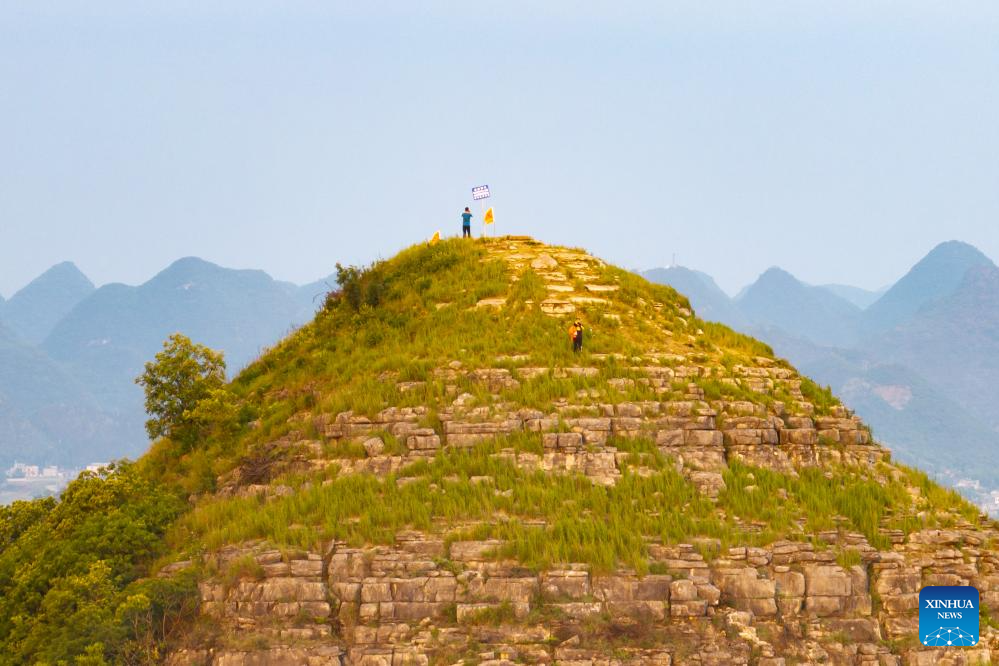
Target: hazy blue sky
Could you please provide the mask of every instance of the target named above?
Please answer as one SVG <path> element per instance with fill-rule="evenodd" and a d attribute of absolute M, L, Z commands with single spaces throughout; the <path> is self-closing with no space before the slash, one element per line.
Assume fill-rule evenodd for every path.
<path fill-rule="evenodd" d="M 895 279 L 938 241 L 961 238 L 999 259 L 999 2 L 987 1 L 616 2 L 579 8 L 577 2 L 200 2 L 141 3 L 7 1 L 0 6 L 0 293 L 7 295 L 54 262 L 70 258 L 97 282 L 141 282 L 181 255 L 196 255 L 232 267 L 260 267 L 279 278 L 303 282 L 331 272 L 335 262 L 367 262 L 442 230 L 453 234 L 473 184 L 492 185 L 499 230 L 582 247 L 629 268 L 664 266 L 675 252 L 680 263 L 707 271 L 732 293 L 775 263 L 810 282 L 843 281 L 874 288 Z"/>

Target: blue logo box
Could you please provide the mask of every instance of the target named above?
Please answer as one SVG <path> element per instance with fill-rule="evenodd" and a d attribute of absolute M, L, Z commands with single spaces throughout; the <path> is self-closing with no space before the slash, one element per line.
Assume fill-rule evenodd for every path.
<path fill-rule="evenodd" d="M 980 615 L 978 590 L 970 586 L 928 586 L 921 589 L 919 597 L 919 637 L 922 644 L 928 646 L 943 647 L 974 646 L 979 642 Z"/>

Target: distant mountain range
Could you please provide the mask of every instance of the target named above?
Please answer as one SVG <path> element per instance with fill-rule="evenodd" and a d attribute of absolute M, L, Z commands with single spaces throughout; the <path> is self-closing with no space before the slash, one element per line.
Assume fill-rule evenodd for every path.
<path fill-rule="evenodd" d="M 827 284 L 820 287 L 851 303 L 859 308 L 864 309 L 868 307 L 876 301 L 887 291 L 887 287 L 873 291 L 853 286 L 837 284 Z"/>
<path fill-rule="evenodd" d="M 6 304 L 0 304 L 0 318 L 18 336 L 29 343 L 40 344 L 55 325 L 77 305 L 96 290 L 93 284 L 72 262 L 63 262 L 50 268 L 19 291 Z"/>
<path fill-rule="evenodd" d="M 832 387 L 874 428 L 876 436 L 893 447 L 897 456 L 953 482 L 974 478 L 987 489 L 999 490 L 999 333 L 999 267 L 971 245 L 954 241 L 940 244 L 892 286 L 875 292 L 841 284 L 809 286 L 777 266 L 769 269 L 732 299 L 707 274 L 684 267 L 658 268 L 643 272 L 649 280 L 671 285 L 689 298 L 699 315 L 764 339 L 805 373 Z M 132 382 L 170 334 L 178 331 L 225 353 L 231 375 L 292 329 L 310 319 L 333 276 L 302 287 L 275 280 L 262 271 L 227 269 L 196 258 L 180 259 L 142 285 L 109 284 L 98 288 L 70 262 L 55 265 L 6 301 L 0 298 L 0 470 L 16 460 L 69 466 L 139 454 L 147 448 L 141 390 Z"/>
<path fill-rule="evenodd" d="M 0 464 L 4 467 L 15 460 L 44 463 L 87 463 L 107 450 L 107 443 L 123 445 L 122 435 L 113 419 L 101 409 L 88 387 L 37 348 L 16 337 L 9 328 L 0 325 Z"/>
<path fill-rule="evenodd" d="M 757 281 L 744 290 L 735 304 L 738 310 L 751 324 L 772 326 L 792 332 L 820 345 L 839 346 L 850 345 L 858 337 L 858 327 L 861 314 L 860 308 L 825 288 L 806 285 L 781 269 L 775 267 L 769 269 L 760 276 Z"/>
<path fill-rule="evenodd" d="M 922 308 L 935 302 L 944 301 L 955 294 L 964 282 L 969 270 L 976 268 L 996 268 L 993 262 L 977 249 L 966 243 L 951 241 L 939 245 L 935 248 L 865 311 L 865 327 L 872 332 L 882 332 L 887 331 L 917 315 Z"/>
<path fill-rule="evenodd" d="M 952 241 L 938 245 L 891 287 L 874 292 L 844 285 L 809 286 L 779 268 L 769 269 L 732 299 L 705 273 L 679 267 L 653 269 L 642 273 L 651 280 L 670 285 L 688 296 L 700 316 L 722 322 L 764 340 L 805 373 L 830 386 L 874 428 L 875 435 L 893 447 L 898 457 L 955 482 L 961 479 L 979 480 L 987 490 L 999 490 L 999 331 L 999 269 L 988 257 L 967 243 Z"/>
<path fill-rule="evenodd" d="M 662 284 L 668 284 L 687 297 L 696 308 L 698 315 L 704 319 L 722 322 L 736 328 L 745 328 L 749 322 L 733 301 L 716 283 L 712 277 L 705 273 L 680 266 L 668 268 L 659 268 L 646 271 L 643 274 L 648 280 Z"/>
<path fill-rule="evenodd" d="M 142 391 L 133 381 L 171 333 L 180 331 L 198 342 L 224 351 L 231 375 L 296 326 L 310 320 L 330 278 L 303 286 L 275 280 L 262 271 L 227 269 L 194 257 L 178 260 L 141 286 L 110 284 L 97 289 L 72 263 L 57 264 L 0 305 L 0 469 L 16 461 L 71 466 L 142 453 L 148 444 L 143 427 Z"/>

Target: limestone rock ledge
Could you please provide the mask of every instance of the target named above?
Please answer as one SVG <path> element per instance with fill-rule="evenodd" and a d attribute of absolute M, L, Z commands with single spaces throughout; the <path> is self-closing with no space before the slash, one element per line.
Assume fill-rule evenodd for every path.
<path fill-rule="evenodd" d="M 765 548 L 737 547 L 707 562 L 693 545 L 650 545 L 651 572 L 641 576 L 626 570 L 597 575 L 582 563 L 539 572 L 494 557 L 500 541 L 450 543 L 418 533 L 402 533 L 393 547 L 354 548 L 332 542 L 325 553 L 283 553 L 250 543 L 222 551 L 218 565 L 251 555 L 259 566 L 257 576 L 232 582 L 217 580 L 202 583 L 201 616 L 219 630 L 215 645 L 178 650 L 166 660 L 172 666 L 220 666 L 360 664 L 385 665 L 444 663 L 677 664 L 755 664 L 771 666 L 806 663 L 899 665 L 992 663 L 999 654 L 999 632 L 983 625 L 981 642 L 976 648 L 948 649 L 922 647 L 916 642 L 919 587 L 930 584 L 974 585 L 980 590 L 982 605 L 999 609 L 999 555 L 992 545 L 999 536 L 993 530 L 926 530 L 885 552 L 870 548 L 859 533 L 839 535 L 840 543 L 861 552 L 861 563 L 841 567 L 832 548 L 817 551 L 810 543 L 782 541 Z"/>

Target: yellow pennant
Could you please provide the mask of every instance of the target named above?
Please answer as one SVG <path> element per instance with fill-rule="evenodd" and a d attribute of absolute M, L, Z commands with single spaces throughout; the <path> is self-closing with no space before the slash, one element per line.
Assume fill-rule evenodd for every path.
<path fill-rule="evenodd" d="M 429 243 L 430 245 L 434 245 L 438 243 L 439 242 L 441 238 L 439 229 L 433 236 L 430 240 Z"/>
<path fill-rule="evenodd" d="M 483 224 L 490 224 L 494 223 L 494 214 L 493 209 L 491 206 L 485 213 L 483 220 Z"/>

